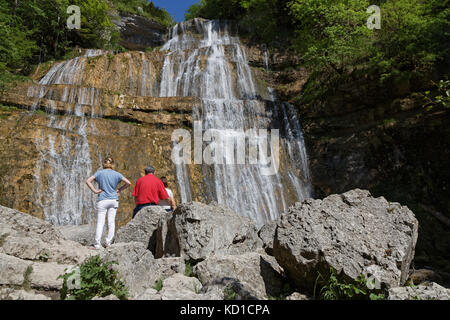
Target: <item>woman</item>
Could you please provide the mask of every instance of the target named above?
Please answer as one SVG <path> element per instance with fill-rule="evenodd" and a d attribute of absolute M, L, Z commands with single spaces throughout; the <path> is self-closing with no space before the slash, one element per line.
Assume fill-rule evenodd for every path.
<path fill-rule="evenodd" d="M 106 240 L 106 247 L 110 246 L 114 236 L 115 230 L 115 217 L 119 203 L 118 199 L 121 191 L 127 188 L 131 185 L 131 182 L 118 172 L 113 170 L 114 166 L 114 161 L 111 157 L 107 157 L 103 162 L 103 170 L 100 170 L 86 180 L 86 183 L 92 192 L 99 195 L 97 202 L 97 222 L 94 249 L 101 249 L 101 239 L 105 222 L 105 216 L 108 215 L 108 234 Z M 100 189 L 95 188 L 92 183 L 95 179 Z M 117 189 L 118 185 L 122 180 L 124 183 L 121 187 Z"/>
<path fill-rule="evenodd" d="M 168 181 L 166 177 L 164 175 L 160 180 L 162 181 L 167 192 L 169 196 L 169 198 L 165 200 L 159 200 L 158 206 L 163 206 L 163 208 L 168 212 L 170 212 L 174 210 L 175 208 L 175 203 L 172 190 L 168 188 Z"/>

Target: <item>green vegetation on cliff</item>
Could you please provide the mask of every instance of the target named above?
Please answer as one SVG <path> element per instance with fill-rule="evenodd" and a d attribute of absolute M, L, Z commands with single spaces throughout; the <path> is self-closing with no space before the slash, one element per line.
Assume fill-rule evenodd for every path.
<path fill-rule="evenodd" d="M 35 0 L 6 0 L 0 2 L 0 94 L 11 86 L 22 76 L 30 74 L 35 65 L 53 59 L 63 59 L 76 47 L 121 50 L 119 44 L 120 36 L 113 21 L 118 19 L 118 13 L 126 13 L 137 14 L 154 20 L 162 25 L 169 26 L 173 24 L 173 18 L 163 9 L 157 8 L 153 3 L 143 0 L 128 1 L 124 0 Z M 67 20 L 73 13 L 67 13 L 67 8 L 71 5 L 76 5 L 80 7 L 81 30 L 67 28 Z"/>
<path fill-rule="evenodd" d="M 425 73 L 448 68 L 449 50 L 450 8 L 442 1 L 402 0 L 369 1 L 365 0 L 203 0 L 189 8 L 186 18 L 200 17 L 212 19 L 230 19 L 237 20 L 240 28 L 253 41 L 266 43 L 270 46 L 275 46 L 294 49 L 313 73 L 305 89 L 305 97 L 298 97 L 304 102 L 326 97 L 324 90 L 334 87 L 343 80 L 351 80 L 359 74 L 374 74 L 381 84 L 386 85 L 396 81 L 417 81 Z M 366 13 L 370 5 L 379 5 L 381 12 L 381 29 L 371 29 L 367 28 L 367 21 L 372 13 Z"/>

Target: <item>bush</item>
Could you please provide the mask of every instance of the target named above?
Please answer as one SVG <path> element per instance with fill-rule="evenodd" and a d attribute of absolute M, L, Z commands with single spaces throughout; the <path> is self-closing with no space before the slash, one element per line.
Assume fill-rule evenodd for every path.
<path fill-rule="evenodd" d="M 330 274 L 327 280 L 319 273 L 316 283 L 321 286 L 319 298 L 323 300 L 380 300 L 385 298 L 384 294 L 375 289 L 369 289 L 367 286 L 367 280 L 364 275 L 361 274 L 355 281 L 347 281 L 340 279 L 335 269 L 330 268 Z M 314 289 L 314 296 L 316 296 L 316 286 Z"/>
<path fill-rule="evenodd" d="M 59 276 L 58 279 L 62 278 L 64 280 L 62 289 L 60 291 L 61 300 L 89 300 L 96 296 L 104 297 L 112 294 L 123 300 L 127 299 L 128 295 L 128 292 L 123 282 L 118 277 L 118 272 L 112 269 L 112 265 L 118 263 L 114 261 L 110 262 L 102 262 L 99 256 L 93 256 L 88 259 L 80 266 L 81 286 L 77 289 L 68 289 L 67 282 L 74 272 L 64 274 Z"/>

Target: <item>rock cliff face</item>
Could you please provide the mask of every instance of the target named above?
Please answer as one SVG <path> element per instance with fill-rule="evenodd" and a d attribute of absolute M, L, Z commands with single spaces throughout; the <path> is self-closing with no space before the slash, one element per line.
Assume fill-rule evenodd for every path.
<path fill-rule="evenodd" d="M 176 195 L 175 169 L 171 160 L 172 141 L 171 132 L 176 128 L 191 128 L 192 112 L 199 101 L 191 97 L 175 97 L 161 98 L 157 97 L 163 55 L 159 53 L 129 52 L 115 55 L 105 53 L 98 56 L 81 57 L 60 66 L 56 63 L 37 73 L 35 82 L 21 83 L 1 98 L 2 102 L 12 107 L 2 108 L 0 119 L 1 126 L 0 169 L 2 180 L 0 203 L 18 209 L 59 224 L 67 224 L 62 221 L 53 221 L 43 208 L 49 208 L 56 184 L 70 183 L 50 176 L 58 166 L 62 175 L 76 184 L 76 189 L 85 190 L 84 180 L 101 166 L 101 158 L 111 154 L 117 164 L 116 169 L 134 182 L 141 176 L 146 165 L 153 164 L 157 169 L 157 176 L 167 176 Z M 117 219 L 120 226 L 131 218 L 130 213 L 134 203 L 130 191 L 123 193 Z M 73 171 L 78 157 L 73 153 L 90 157 L 90 172 Z M 42 84 L 42 77 L 54 67 L 57 71 L 54 76 L 69 84 Z M 88 223 L 92 221 L 92 212 L 84 211 L 77 223 Z M 72 208 L 54 207 L 55 211 L 74 210 L 72 203 Z M 68 162 L 56 155 L 66 153 Z M 59 200 L 70 195 L 58 194 Z M 80 144 L 88 149 L 76 149 Z M 71 179 L 71 170 L 76 175 Z"/>
<path fill-rule="evenodd" d="M 114 21 L 121 35 L 120 44 L 125 48 L 131 50 L 139 50 L 144 51 L 148 48 L 152 48 L 164 45 L 167 28 L 149 19 L 136 15 L 130 15 L 122 14 L 119 21 Z"/>
<path fill-rule="evenodd" d="M 430 89 L 430 79 L 439 80 L 439 74 L 420 75 L 421 81 L 403 81 L 381 84 L 377 75 L 354 73 L 352 81 L 335 85 L 334 90 L 323 95 L 321 102 L 300 103 L 298 97 L 303 93 L 309 74 L 302 65 L 301 58 L 282 47 L 266 50 L 261 46 L 249 44 L 249 64 L 260 69 L 260 77 L 276 90 L 282 100 L 291 102 L 299 113 L 307 147 L 315 197 L 321 198 L 334 193 L 341 193 L 354 188 L 368 189 L 374 195 L 405 204 L 414 211 L 421 225 L 421 232 L 418 239 L 415 263 L 417 267 L 430 266 L 440 271 L 450 284 L 448 221 L 450 204 L 448 195 L 450 176 L 450 171 L 445 164 L 450 156 L 450 109 L 438 109 L 424 110 L 423 92 Z"/>
<path fill-rule="evenodd" d="M 0 203 L 25 211 L 58 225 L 89 224 L 95 219 L 95 197 L 84 185 L 85 179 L 100 168 L 102 159 L 109 155 L 115 159 L 118 171 L 134 182 L 139 178 L 144 167 L 152 163 L 157 169 L 156 175 L 168 177 L 175 192 L 175 198 L 184 202 L 217 200 L 256 222 L 258 227 L 282 213 L 291 203 L 310 197 L 310 178 L 302 134 L 295 112 L 290 106 L 278 101 L 260 78 L 258 70 L 249 67 L 245 51 L 231 26 L 226 22 L 197 19 L 177 25 L 170 32 L 169 39 L 160 51 L 144 52 L 131 51 L 117 54 L 100 50 L 81 50 L 76 58 L 40 66 L 33 76 L 33 80 L 18 85 L 0 98 L 0 102 L 8 106 L 0 119 L 2 126 L 1 172 L 3 181 Z M 174 165 L 171 160 L 172 142 L 171 135 L 175 129 L 192 130 L 193 120 L 201 121 L 204 130 L 233 130 L 232 134 L 221 135 L 225 139 L 219 147 L 227 148 L 241 142 L 249 129 L 280 129 L 280 160 L 274 174 L 265 175 L 261 149 L 268 147 L 259 145 L 258 164 L 239 164 L 226 168 L 220 164 Z M 129 221 L 133 200 L 129 191 L 123 193 L 117 217 L 120 226 Z M 229 161 L 228 154 L 217 162 Z M 256 139 L 258 144 L 264 139 Z"/>

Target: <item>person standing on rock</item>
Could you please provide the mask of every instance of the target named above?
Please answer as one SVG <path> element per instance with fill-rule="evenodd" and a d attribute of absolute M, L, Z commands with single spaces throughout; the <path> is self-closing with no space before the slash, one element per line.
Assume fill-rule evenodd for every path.
<path fill-rule="evenodd" d="M 131 185 L 131 182 L 120 173 L 114 170 L 114 161 L 111 157 L 107 157 L 103 162 L 103 170 L 100 170 L 86 180 L 86 183 L 92 192 L 99 195 L 98 200 L 96 205 L 97 209 L 97 222 L 94 247 L 96 249 L 101 249 L 101 239 L 105 222 L 106 214 L 108 215 L 108 234 L 106 240 L 106 247 L 110 246 L 115 233 L 115 218 L 118 206 L 119 206 L 119 200 L 120 192 L 127 188 Z M 95 188 L 92 183 L 94 180 L 98 183 L 99 189 Z M 120 188 L 117 188 L 120 182 L 125 182 Z"/>
<path fill-rule="evenodd" d="M 138 179 L 135 186 L 132 194 L 135 198 L 136 206 L 133 212 L 133 219 L 139 211 L 143 208 L 149 206 L 157 206 L 161 200 L 167 200 L 172 210 L 175 206 L 175 205 L 172 199 L 167 192 L 164 186 L 163 182 L 154 175 L 155 170 L 153 166 L 149 166 L 144 169 L 145 176 Z"/>
<path fill-rule="evenodd" d="M 160 200 L 159 202 L 159 206 L 161 206 L 168 212 L 172 212 L 175 208 L 175 203 L 172 190 L 168 188 L 168 181 L 166 177 L 164 176 L 160 178 L 163 183 L 165 188 L 169 196 L 169 199 L 165 200 Z M 171 206 L 171 203 L 173 203 L 173 206 Z"/>

